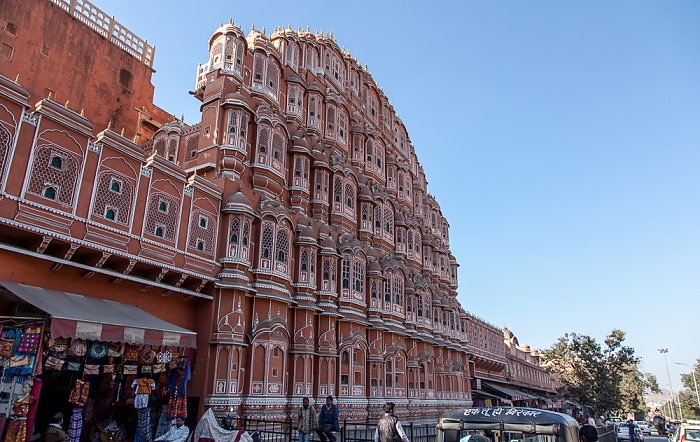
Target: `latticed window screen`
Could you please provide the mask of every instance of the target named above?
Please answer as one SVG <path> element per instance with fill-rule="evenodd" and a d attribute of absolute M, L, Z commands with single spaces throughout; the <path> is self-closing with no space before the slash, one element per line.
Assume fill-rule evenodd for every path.
<path fill-rule="evenodd" d="M 289 241 L 289 233 L 287 229 L 282 227 L 278 227 L 277 233 L 276 248 L 276 257 L 277 261 L 283 263 L 287 263 L 288 259 L 290 242 Z"/>
<path fill-rule="evenodd" d="M 260 125 L 258 131 L 258 152 L 262 154 L 267 153 L 269 149 L 270 130 L 271 129 L 267 126 Z"/>
<path fill-rule="evenodd" d="M 336 139 L 336 107 L 332 104 L 328 104 L 326 110 L 326 136 L 331 139 Z"/>
<path fill-rule="evenodd" d="M 271 224 L 265 223 L 263 226 L 261 240 L 261 259 L 269 259 L 271 258 L 273 243 L 273 228 Z"/>
<path fill-rule="evenodd" d="M 167 240 L 174 241 L 177 228 L 177 219 L 180 213 L 175 209 L 178 207 L 177 200 L 173 197 L 163 192 L 155 192 L 151 195 L 148 209 L 146 227 L 146 233 L 153 235 L 157 230 L 159 226 L 162 231 L 162 235 L 158 235 Z M 166 210 L 161 210 L 162 207 L 166 207 Z"/>
<path fill-rule="evenodd" d="M 309 254 L 307 249 L 303 248 L 300 255 L 300 271 L 302 272 L 306 272 L 308 271 L 309 259 Z"/>
<path fill-rule="evenodd" d="M 190 229 L 188 247 L 202 251 L 208 254 L 213 254 L 214 236 L 216 229 L 214 214 L 199 208 L 195 208 L 192 212 L 190 219 Z"/>
<path fill-rule="evenodd" d="M 338 203 L 342 201 L 342 193 L 343 189 L 342 187 L 343 181 L 341 177 L 335 177 L 334 182 L 334 190 L 333 188 L 334 196 L 334 202 L 338 202 Z"/>
<path fill-rule="evenodd" d="M 264 80 L 266 59 L 265 55 L 261 53 L 256 53 L 255 55 L 253 67 L 253 83 L 256 84 L 262 85 Z"/>
<path fill-rule="evenodd" d="M 165 138 L 160 138 L 156 140 L 155 140 L 153 149 L 153 153 L 154 153 L 162 157 L 165 157 L 166 142 Z"/>
<path fill-rule="evenodd" d="M 2 177 L 3 172 L 7 157 L 9 151 L 11 146 L 12 137 L 9 131 L 5 127 L 0 124 L 0 177 Z"/>
<path fill-rule="evenodd" d="M 233 244 L 240 244 L 241 239 L 240 238 L 241 235 L 240 230 L 240 216 L 233 216 L 231 219 L 231 224 L 230 231 L 229 242 Z"/>
<path fill-rule="evenodd" d="M 385 206 L 384 211 L 384 220 L 383 218 L 385 231 L 390 234 L 394 233 L 393 232 L 393 214 L 390 208 Z"/>
<path fill-rule="evenodd" d="M 284 166 L 285 148 L 284 136 L 277 127 L 274 131 L 272 138 L 272 158 L 277 161 L 282 165 L 279 167 L 275 167 L 277 170 Z"/>
<path fill-rule="evenodd" d="M 349 183 L 346 183 L 345 188 L 345 203 L 348 208 L 353 209 L 355 205 L 355 193 L 353 185 Z"/>
<path fill-rule="evenodd" d="M 271 92 L 276 96 L 279 90 L 280 73 L 279 69 L 274 61 L 268 59 L 267 64 L 267 71 L 266 86 L 270 92 Z"/>
<path fill-rule="evenodd" d="M 222 56 L 223 46 L 221 42 L 217 42 L 213 47 L 211 52 L 210 67 L 213 68 L 220 66 L 222 60 Z"/>
<path fill-rule="evenodd" d="M 395 297 L 395 304 L 399 306 L 403 307 L 403 279 L 402 275 L 398 274 L 394 276 L 394 282 L 393 280 L 394 288 L 393 286 Z"/>
<path fill-rule="evenodd" d="M 130 222 L 131 211 L 134 195 L 134 187 L 131 179 L 112 171 L 100 173 L 97 179 L 97 185 L 95 197 L 92 210 L 92 214 L 100 217 L 105 217 L 118 223 L 126 225 Z M 111 218 L 107 216 L 107 208 L 112 209 Z"/>
<path fill-rule="evenodd" d="M 343 289 L 349 289 L 350 283 L 350 265 L 351 257 L 348 255 L 343 256 L 341 271 L 341 280 Z"/>
<path fill-rule="evenodd" d="M 168 152 L 166 158 L 170 161 L 175 161 L 177 157 L 177 153 L 178 139 L 176 138 L 170 138 L 169 143 Z"/>
<path fill-rule="evenodd" d="M 51 145 L 43 145 L 37 147 L 33 163 L 32 162 L 29 184 L 27 191 L 33 194 L 51 199 L 60 203 L 65 206 L 72 206 L 79 169 L 79 161 L 71 152 L 66 149 Z M 54 157 L 61 159 L 61 163 L 60 168 L 52 165 Z M 45 190 L 50 188 L 54 190 L 45 195 Z M 53 194 L 53 198 L 49 197 Z"/>
<path fill-rule="evenodd" d="M 392 298 L 392 274 L 389 270 L 385 273 L 384 290 L 384 298 L 385 302 L 391 302 Z"/>
<path fill-rule="evenodd" d="M 354 291 L 362 293 L 364 290 L 364 280 L 365 276 L 364 265 L 361 261 L 355 260 L 354 265 L 353 273 Z"/>

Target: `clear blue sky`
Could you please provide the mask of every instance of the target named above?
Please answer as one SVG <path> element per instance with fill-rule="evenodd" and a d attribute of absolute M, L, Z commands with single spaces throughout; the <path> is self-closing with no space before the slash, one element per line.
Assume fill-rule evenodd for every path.
<path fill-rule="evenodd" d="M 680 386 L 679 373 L 690 371 L 674 362 L 692 364 L 700 355 L 697 325 L 700 297 L 700 1 L 433 1 L 269 2 L 96 0 L 96 5 L 155 47 L 155 104 L 191 123 L 198 121 L 198 102 L 186 92 L 194 87 L 197 64 L 208 61 L 207 41 L 219 24 L 231 18 L 247 32 L 252 24 L 271 33 L 276 25 L 328 30 L 369 69 L 405 123 L 430 185 L 450 224 L 451 248 L 460 265 L 459 300 L 466 309 L 498 326 L 507 325 L 523 343 L 544 350 L 566 332 L 587 334 L 601 341 L 614 327 L 627 332 L 627 342 L 643 360 L 643 370 L 656 374 L 662 387 L 669 389 L 661 348 L 666 348 L 674 391 Z"/>

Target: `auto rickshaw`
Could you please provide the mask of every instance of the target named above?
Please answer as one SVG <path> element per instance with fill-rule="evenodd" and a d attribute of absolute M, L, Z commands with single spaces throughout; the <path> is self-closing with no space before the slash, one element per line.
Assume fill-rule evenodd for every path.
<path fill-rule="evenodd" d="M 468 442 L 467 437 L 474 434 L 480 434 L 487 437 L 493 442 L 578 442 L 579 423 L 569 415 L 546 410 L 518 407 L 483 407 L 481 408 L 463 408 L 453 409 L 444 413 L 439 419 L 437 426 L 436 442 Z"/>

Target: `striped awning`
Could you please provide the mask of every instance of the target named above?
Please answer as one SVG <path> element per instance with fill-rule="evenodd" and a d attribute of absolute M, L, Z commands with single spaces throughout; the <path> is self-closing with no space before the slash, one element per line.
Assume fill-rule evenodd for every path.
<path fill-rule="evenodd" d="M 133 305 L 102 299 L 88 297 L 76 294 L 10 282 L 0 281 L 0 285 L 19 298 L 47 313 L 51 318 L 51 336 L 133 344 L 149 344 L 155 346 L 163 346 L 196 348 L 196 333 L 158 318 Z"/>

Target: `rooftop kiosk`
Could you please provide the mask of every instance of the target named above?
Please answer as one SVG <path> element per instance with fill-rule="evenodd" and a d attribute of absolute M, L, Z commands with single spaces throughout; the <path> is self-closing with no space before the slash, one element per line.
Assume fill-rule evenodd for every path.
<path fill-rule="evenodd" d="M 486 436 L 493 442 L 578 442 L 578 434 L 579 426 L 576 420 L 569 415 L 540 409 L 513 407 L 484 407 L 480 408 L 463 408 L 453 409 L 444 413 L 439 419 L 437 426 L 436 442 L 468 442 L 467 437 L 474 434 L 480 434 Z"/>

